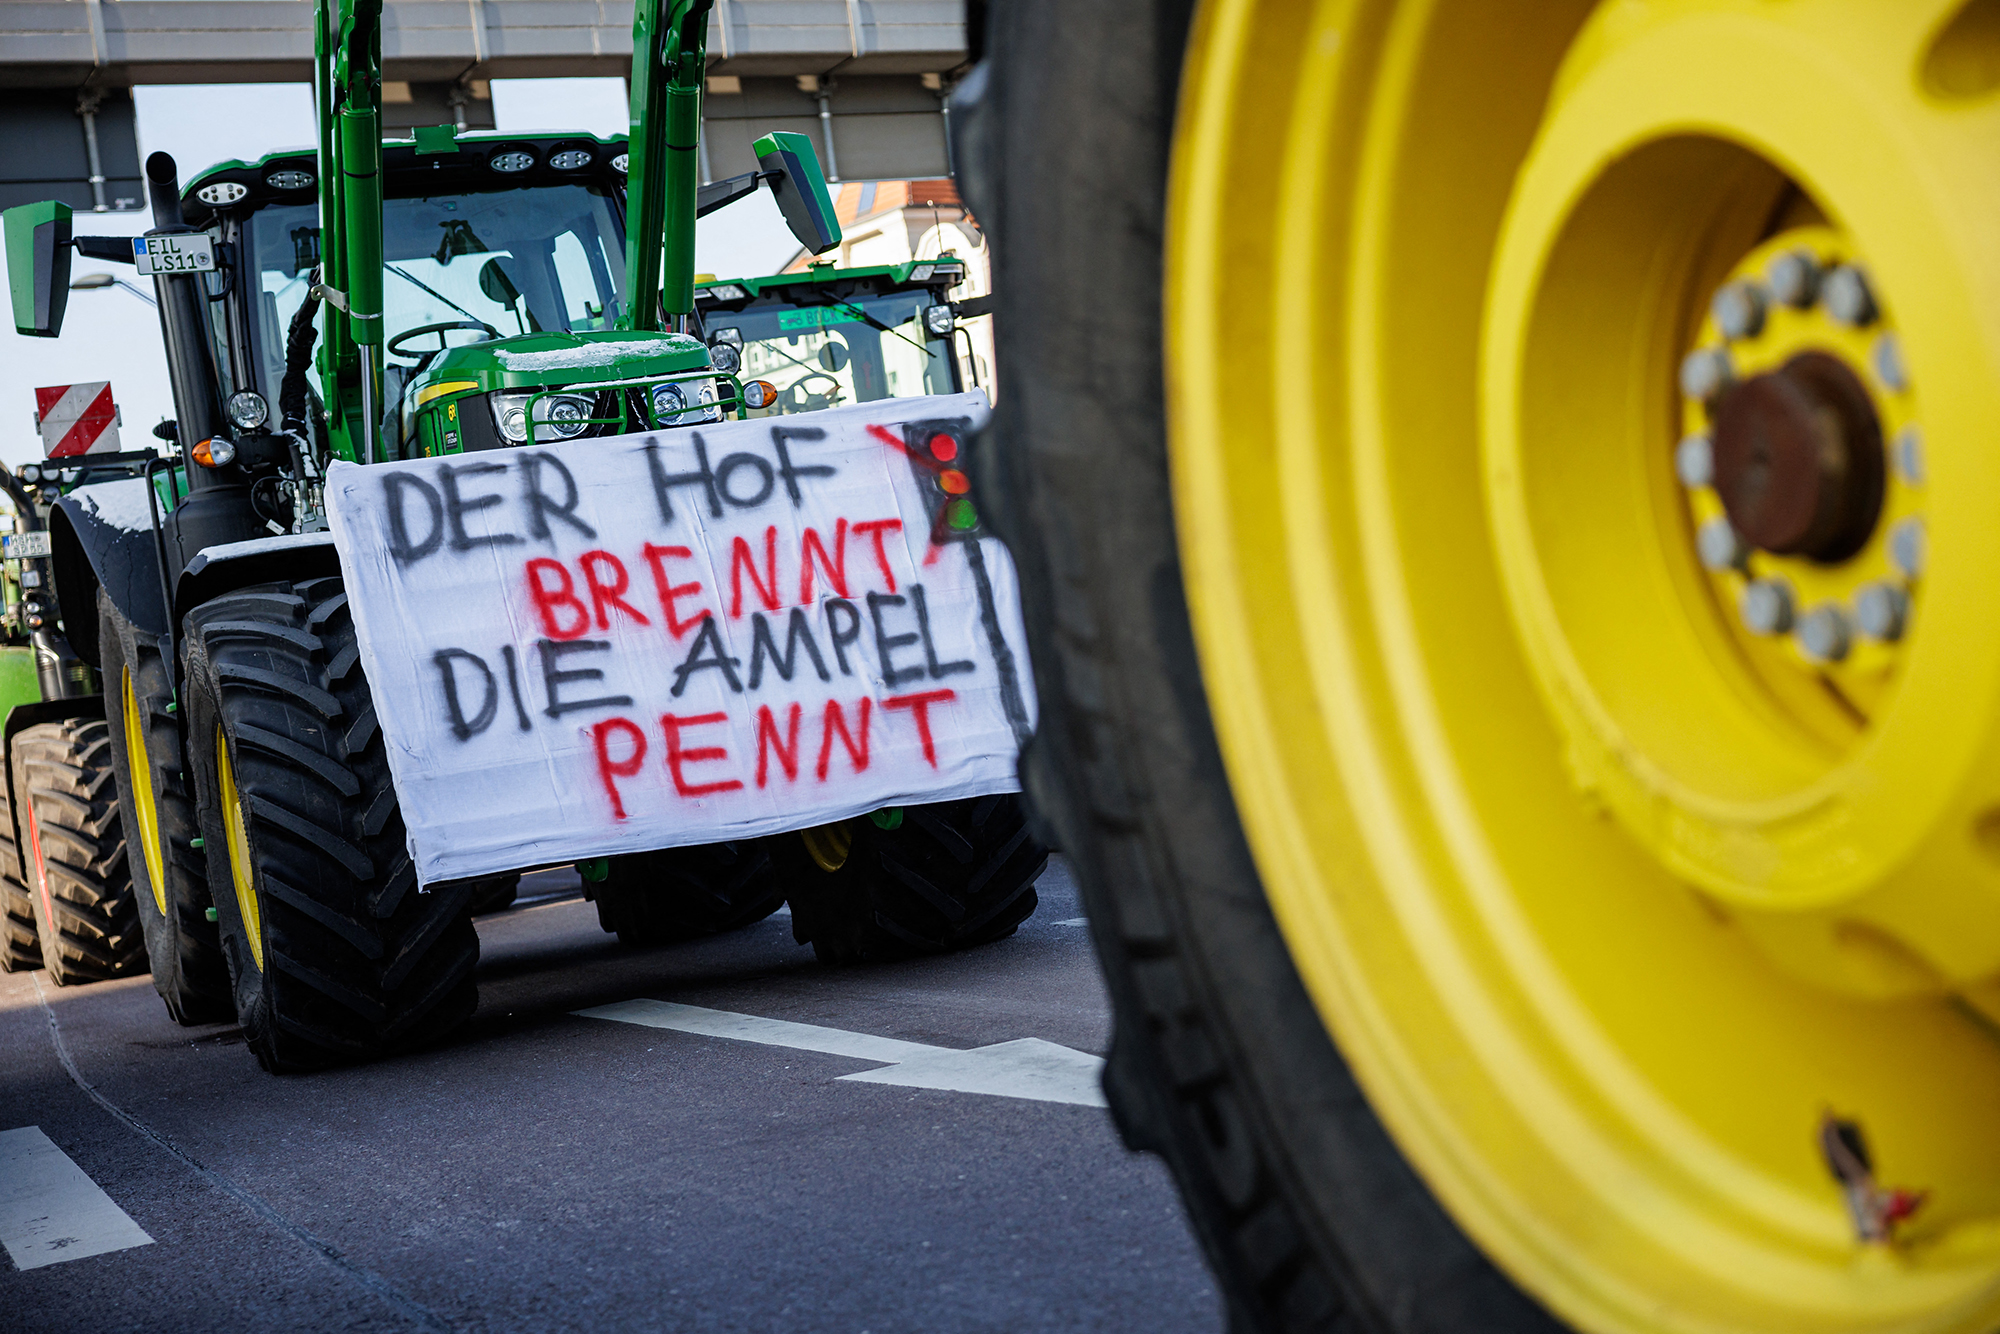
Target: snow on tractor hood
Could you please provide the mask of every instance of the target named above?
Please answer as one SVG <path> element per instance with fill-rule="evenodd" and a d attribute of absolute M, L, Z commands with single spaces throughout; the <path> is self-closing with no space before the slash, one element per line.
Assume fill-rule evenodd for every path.
<path fill-rule="evenodd" d="M 485 389 L 535 387 L 601 380 L 631 379 L 705 369 L 709 364 L 709 352 L 699 340 L 682 334 L 617 330 L 598 332 L 554 332 L 529 334 L 450 349 L 427 367 L 423 380 L 432 383 L 472 378 Z"/>

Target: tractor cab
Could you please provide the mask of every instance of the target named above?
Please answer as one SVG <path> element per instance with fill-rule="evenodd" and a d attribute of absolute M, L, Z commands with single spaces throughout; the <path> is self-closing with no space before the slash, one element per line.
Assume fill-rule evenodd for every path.
<path fill-rule="evenodd" d="M 749 411 L 755 416 L 801 413 L 853 403 L 963 391 L 956 346 L 958 311 L 945 294 L 966 278 L 962 261 L 950 256 L 885 266 L 845 268 L 816 263 L 805 270 L 759 278 L 697 280 L 695 303 L 715 367 L 736 372 L 745 383 L 769 385 L 770 391 L 752 390 L 768 405 Z"/>
<path fill-rule="evenodd" d="M 383 146 L 383 357 L 380 437 L 385 458 L 428 456 L 528 443 L 543 442 L 719 420 L 735 388 L 717 383 L 700 340 L 676 333 L 619 329 L 628 302 L 624 223 L 628 152 L 623 136 L 464 134 L 440 130 Z M 215 242 L 216 270 L 205 280 L 223 399 L 238 430 L 259 428 L 283 395 L 288 342 L 323 273 L 315 154 L 300 149 L 212 167 L 188 183 L 183 217 Z M 323 414 L 313 412 L 313 428 L 324 433 Z"/>

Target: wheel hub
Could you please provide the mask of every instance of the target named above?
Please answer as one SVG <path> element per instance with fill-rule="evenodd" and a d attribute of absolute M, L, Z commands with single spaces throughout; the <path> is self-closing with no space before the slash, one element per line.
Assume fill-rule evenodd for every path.
<path fill-rule="evenodd" d="M 1732 634 L 1766 643 L 1743 645 L 1765 684 L 1800 725 L 1838 748 L 1851 745 L 1887 702 L 1896 677 L 1922 562 L 1923 444 L 1899 337 L 1850 239 L 1817 218 L 1764 241 L 1736 264 L 1709 304 L 1708 317 L 1680 368 L 1684 436 L 1674 455 L 1701 564 L 1708 568 L 1719 603 L 1735 610 Z M 1788 648 L 1767 642 L 1788 636 Z"/>
<path fill-rule="evenodd" d="M 1883 470 L 1880 424 L 1864 385 L 1842 360 L 1822 352 L 1805 352 L 1778 368 L 1722 390 L 1712 409 L 1714 484 L 1733 527 L 1751 546 L 1776 554 L 1798 554 L 1826 564 L 1842 561 L 1861 549 L 1872 531 L 1881 506 Z"/>

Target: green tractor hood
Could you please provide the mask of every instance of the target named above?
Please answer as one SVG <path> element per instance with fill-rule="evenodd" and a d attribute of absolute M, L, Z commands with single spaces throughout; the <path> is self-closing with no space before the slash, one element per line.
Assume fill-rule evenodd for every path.
<path fill-rule="evenodd" d="M 649 379 L 708 369 L 708 351 L 698 339 L 684 334 L 625 330 L 532 333 L 447 349 L 410 383 L 409 392 L 423 404 L 461 393 Z"/>
<path fill-rule="evenodd" d="M 741 397 L 735 379 L 716 373 L 700 340 L 677 332 L 617 330 L 531 333 L 449 349 L 437 356 L 403 391 L 407 438 L 414 453 L 427 457 L 527 442 L 530 434 L 542 443 L 719 420 Z"/>

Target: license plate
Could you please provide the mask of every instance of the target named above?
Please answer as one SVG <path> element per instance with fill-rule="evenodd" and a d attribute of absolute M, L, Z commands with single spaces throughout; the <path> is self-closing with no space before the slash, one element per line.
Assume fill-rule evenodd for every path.
<path fill-rule="evenodd" d="M 141 276 L 166 275 L 211 271 L 216 267 L 211 238 L 204 233 L 181 235 L 146 236 L 132 238 L 136 268 Z"/>
<path fill-rule="evenodd" d="M 51 553 L 51 537 L 47 531 L 0 535 L 0 552 L 7 559 L 26 559 L 47 558 Z"/>

